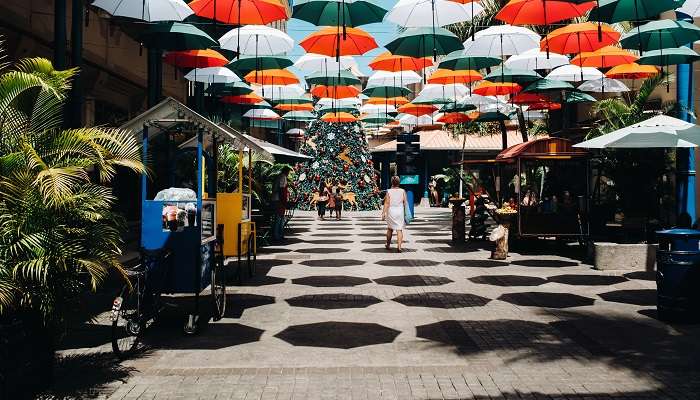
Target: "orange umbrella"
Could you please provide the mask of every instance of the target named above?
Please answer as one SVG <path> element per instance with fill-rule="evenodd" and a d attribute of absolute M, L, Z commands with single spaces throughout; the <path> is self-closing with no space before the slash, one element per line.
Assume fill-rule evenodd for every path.
<path fill-rule="evenodd" d="M 435 84 L 456 84 L 460 83 L 464 84 L 468 84 L 472 82 L 481 80 L 484 78 L 477 71 L 471 70 L 456 70 L 438 69 L 427 79 L 428 83 Z"/>
<path fill-rule="evenodd" d="M 251 71 L 243 78 L 250 83 L 254 83 L 264 85 L 283 85 L 299 83 L 299 79 L 294 74 L 287 70 L 283 69 L 268 69 L 270 70 L 258 71 Z"/>
<path fill-rule="evenodd" d="M 404 97 L 392 97 L 388 98 L 374 97 L 370 97 L 366 102 L 366 104 L 382 105 L 389 104 L 397 106 L 402 105 L 409 103 L 408 99 Z"/>
<path fill-rule="evenodd" d="M 228 24 L 243 25 L 255 24 L 256 25 L 265 25 L 275 21 L 284 20 L 289 19 L 289 12 L 287 6 L 278 0 L 195 0 L 187 4 L 197 16 L 211 19 Z"/>
<path fill-rule="evenodd" d="M 421 58 L 406 56 L 394 55 L 387 51 L 377 56 L 368 64 L 371 69 L 376 70 L 380 70 L 393 72 L 406 71 L 417 71 L 434 64 L 430 57 L 421 57 Z"/>
<path fill-rule="evenodd" d="M 511 98 L 511 102 L 515 104 L 531 104 L 549 101 L 549 98 L 541 94 L 537 93 L 519 93 Z"/>
<path fill-rule="evenodd" d="M 264 99 L 258 95 L 254 93 L 243 95 L 227 96 L 223 96 L 221 99 L 222 102 L 230 104 L 256 104 L 260 102 L 264 101 Z"/>
<path fill-rule="evenodd" d="M 376 42 L 370 34 L 358 28 L 345 27 L 345 32 L 341 32 L 343 28 L 337 27 L 325 27 L 318 31 L 311 34 L 302 40 L 299 45 L 304 48 L 307 52 L 325 55 L 333 57 L 348 55 L 361 55 L 373 49 L 378 47 Z"/>
<path fill-rule="evenodd" d="M 583 52 L 571 60 L 571 64 L 578 65 L 582 67 L 588 67 L 607 68 L 630 63 L 636 61 L 639 57 L 624 49 L 614 46 L 606 46 L 591 52 Z"/>
<path fill-rule="evenodd" d="M 282 111 L 313 111 L 314 108 L 312 104 L 279 104 L 273 108 Z"/>
<path fill-rule="evenodd" d="M 320 119 L 325 122 L 336 123 L 352 122 L 356 122 L 357 118 L 351 114 L 346 112 L 330 112 L 332 113 L 327 113 L 323 115 Z"/>
<path fill-rule="evenodd" d="M 398 112 L 413 115 L 417 117 L 419 116 L 431 114 L 438 109 L 434 106 L 429 104 L 416 104 L 408 103 L 401 106 L 397 109 Z"/>
<path fill-rule="evenodd" d="M 540 102 L 538 103 L 529 104 L 528 109 L 533 111 L 538 110 L 557 110 L 562 108 L 561 104 L 553 102 Z"/>
<path fill-rule="evenodd" d="M 468 122 L 474 120 L 478 116 L 478 112 L 474 112 L 469 114 L 458 112 L 449 112 L 451 113 L 446 113 L 437 119 L 437 122 L 448 124 L 452 124 Z"/>
<path fill-rule="evenodd" d="M 484 96 L 502 95 L 513 94 L 518 92 L 522 90 L 521 86 L 515 83 L 505 82 L 501 82 L 495 83 L 487 81 L 484 81 L 479 84 L 473 89 L 473 93 Z"/>
<path fill-rule="evenodd" d="M 659 73 L 657 66 L 647 65 L 640 65 L 636 63 L 630 63 L 628 64 L 618 65 L 612 68 L 605 74 L 607 78 L 620 79 L 644 79 L 655 75 Z"/>
<path fill-rule="evenodd" d="M 316 85 L 310 92 L 313 96 L 321 98 L 334 98 L 336 99 L 357 97 L 360 93 L 360 90 L 353 86 L 334 86 Z"/>
<path fill-rule="evenodd" d="M 570 24 L 555 30 L 548 34 L 540 43 L 541 49 L 546 49 L 548 44 L 549 50 L 561 54 L 568 54 L 594 51 L 600 48 L 617 43 L 621 34 L 607 25 L 600 25 L 600 37 L 599 34 L 599 26 L 590 22 L 583 22 L 585 23 Z"/>
<path fill-rule="evenodd" d="M 221 54 L 214 50 L 206 49 L 204 50 L 198 50 L 176 51 L 168 52 L 164 57 L 165 62 L 176 67 L 185 68 L 199 68 L 225 66 L 229 61 Z"/>
<path fill-rule="evenodd" d="M 548 24 L 582 16 L 595 6 L 595 2 L 592 1 L 578 4 L 574 2 L 561 1 L 555 0 L 510 0 L 506 5 L 502 7 L 495 17 L 497 19 L 513 25 L 548 25 Z"/>

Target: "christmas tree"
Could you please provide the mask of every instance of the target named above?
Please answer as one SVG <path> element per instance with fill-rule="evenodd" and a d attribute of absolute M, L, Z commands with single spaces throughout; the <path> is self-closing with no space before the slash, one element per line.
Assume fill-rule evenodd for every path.
<path fill-rule="evenodd" d="M 366 138 L 358 122 L 346 123 L 331 123 L 317 120 L 310 123 L 306 133 L 306 139 L 300 149 L 300 153 L 313 157 L 307 163 L 298 163 L 295 167 L 295 175 L 296 179 L 293 185 L 297 198 L 297 208 L 308 210 L 312 208 L 310 203 L 313 198 L 314 192 L 318 190 L 320 182 L 336 182 L 343 190 L 345 199 L 344 204 L 344 209 L 371 210 L 379 210 L 380 203 L 379 190 L 377 184 L 378 177 L 374 168 Z"/>

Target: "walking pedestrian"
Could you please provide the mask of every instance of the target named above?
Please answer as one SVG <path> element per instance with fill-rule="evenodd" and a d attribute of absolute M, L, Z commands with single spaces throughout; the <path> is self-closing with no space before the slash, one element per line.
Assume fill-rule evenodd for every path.
<path fill-rule="evenodd" d="M 289 166 L 284 166 L 273 182 L 271 199 L 274 212 L 272 224 L 272 240 L 275 242 L 282 242 L 284 239 L 284 233 L 285 217 L 288 200 L 288 184 L 287 180 L 290 170 Z"/>
<path fill-rule="evenodd" d="M 342 192 L 340 187 L 336 187 L 335 192 L 334 196 L 333 194 L 336 216 L 336 220 L 341 220 L 341 215 L 343 203 L 343 197 Z"/>
<path fill-rule="evenodd" d="M 386 221 L 387 227 L 385 248 L 389 250 L 391 246 L 391 240 L 393 235 L 393 231 L 397 231 L 397 251 L 402 252 L 403 232 L 406 222 L 406 217 L 408 209 L 408 204 L 405 190 L 399 187 L 400 179 L 397 175 L 391 178 L 392 187 L 386 191 L 382 214 L 382 220 Z"/>
<path fill-rule="evenodd" d="M 319 197 L 317 201 L 318 215 L 320 220 L 325 220 L 325 214 L 326 208 L 329 198 L 329 193 L 328 189 L 324 180 L 322 179 L 319 185 Z"/>

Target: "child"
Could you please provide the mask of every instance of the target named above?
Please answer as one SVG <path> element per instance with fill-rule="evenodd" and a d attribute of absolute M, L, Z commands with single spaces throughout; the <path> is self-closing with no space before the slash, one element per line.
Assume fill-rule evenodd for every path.
<path fill-rule="evenodd" d="M 340 220 L 341 218 L 341 214 L 343 202 L 343 198 L 340 187 L 337 187 L 335 193 L 333 197 L 334 202 L 334 206 L 336 214 L 336 220 Z"/>

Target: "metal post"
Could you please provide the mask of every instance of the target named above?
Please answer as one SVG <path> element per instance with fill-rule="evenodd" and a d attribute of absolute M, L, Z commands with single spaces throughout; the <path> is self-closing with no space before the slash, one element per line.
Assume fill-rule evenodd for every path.
<path fill-rule="evenodd" d="M 162 80 L 159 76 L 159 73 L 162 73 L 162 50 L 155 48 L 148 48 L 147 59 L 148 66 L 147 71 L 147 91 L 148 95 L 147 102 L 148 108 L 155 106 L 160 100 L 162 96 Z"/>
<path fill-rule="evenodd" d="M 82 77 L 83 73 L 82 69 L 83 65 L 82 51 L 83 49 L 83 33 L 84 5 L 83 0 L 72 0 L 71 44 L 71 56 L 72 66 L 80 69 L 73 79 L 70 103 L 69 122 L 70 126 L 76 128 L 82 126 L 83 114 L 83 81 Z"/>
<path fill-rule="evenodd" d="M 696 163 L 694 149 L 678 148 L 676 154 L 676 165 L 677 175 L 676 180 L 677 214 L 688 213 L 693 221 L 697 219 L 696 210 L 696 176 L 695 167 Z M 681 119 L 691 122 L 694 103 L 694 96 L 693 73 L 692 64 L 682 64 L 677 66 L 677 101 L 681 109 Z M 693 23 L 693 19 L 689 15 L 676 11 L 676 19 Z M 692 48 L 692 43 L 686 45 Z"/>
<path fill-rule="evenodd" d="M 66 0 L 55 0 L 54 13 L 54 51 L 53 60 L 54 68 L 58 70 L 62 70 L 66 68 L 66 7 Z"/>

